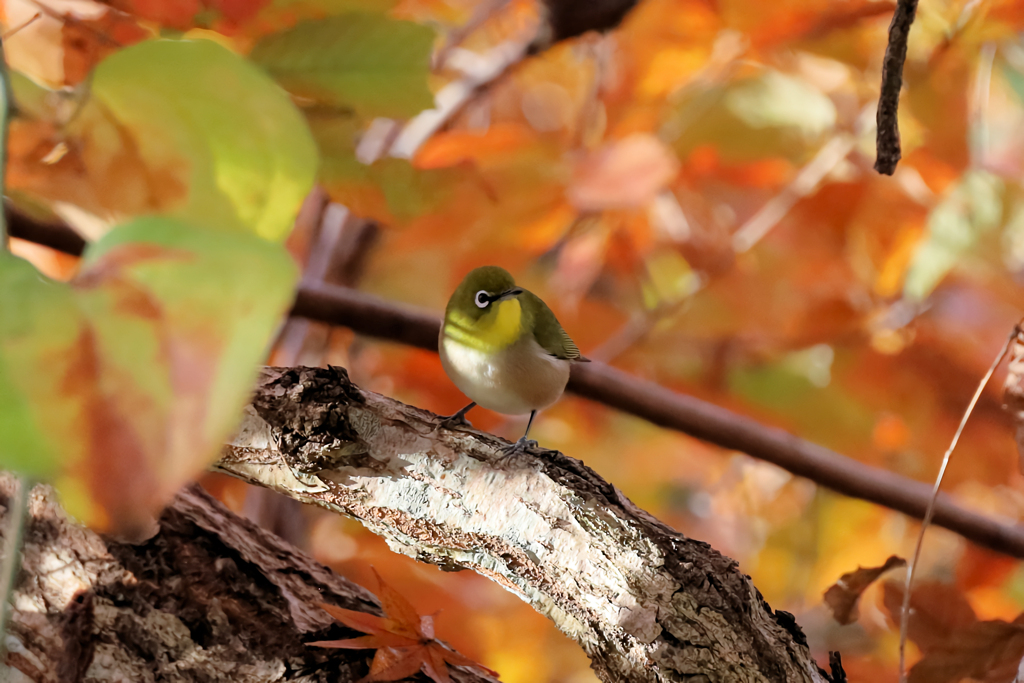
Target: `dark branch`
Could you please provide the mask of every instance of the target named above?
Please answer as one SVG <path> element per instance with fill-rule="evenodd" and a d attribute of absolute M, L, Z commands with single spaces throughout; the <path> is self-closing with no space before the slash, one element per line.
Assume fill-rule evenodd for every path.
<path fill-rule="evenodd" d="M 37 220 L 5 204 L 4 211 L 9 236 L 22 239 L 46 246 L 66 254 L 81 256 L 86 246 L 85 240 L 76 232 L 65 224 L 58 222 L 45 222 Z"/>
<path fill-rule="evenodd" d="M 877 156 L 874 168 L 880 173 L 892 176 L 901 157 L 901 148 L 898 121 L 899 98 L 903 80 L 903 69 L 907 51 L 908 35 L 915 16 L 918 0 L 898 0 L 889 31 L 888 43 L 883 62 L 881 87 L 876 119 L 877 123 L 877 135 L 876 140 Z"/>
<path fill-rule="evenodd" d="M 580 396 L 614 407 L 659 425 L 675 429 L 723 447 L 743 451 L 848 496 L 867 500 L 922 519 L 931 491 L 926 484 L 852 460 L 833 451 L 697 399 L 673 392 L 597 362 L 575 366 L 568 389 Z M 350 328 L 358 333 L 435 351 L 440 319 L 431 312 L 400 305 L 348 288 L 324 284 L 304 287 L 299 291 L 291 314 Z M 957 506 L 944 494 L 939 494 L 933 523 L 951 530 L 982 547 L 1024 559 L 1024 531 Z M 65 241 L 50 239 L 46 231 L 26 220 L 19 232 L 21 237 L 59 248 Z"/>
<path fill-rule="evenodd" d="M 828 449 L 701 400 L 672 391 L 598 362 L 574 366 L 568 390 L 582 397 L 613 407 L 661 426 L 677 430 L 725 448 L 743 451 L 843 494 L 873 502 L 922 519 L 931 493 L 929 485 L 848 458 Z M 363 292 L 323 285 L 301 288 L 291 314 L 349 327 L 356 332 L 435 351 L 440 321 L 434 314 L 391 303 Z M 978 545 L 1017 557 L 1024 557 L 1024 531 L 956 506 L 947 495 L 940 493 L 933 522 L 960 534 Z"/>

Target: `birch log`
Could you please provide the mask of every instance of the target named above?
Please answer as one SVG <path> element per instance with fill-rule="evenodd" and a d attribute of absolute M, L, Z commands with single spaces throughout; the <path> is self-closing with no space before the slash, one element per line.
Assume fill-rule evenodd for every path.
<path fill-rule="evenodd" d="M 517 594 L 583 646 L 603 681 L 797 682 L 830 680 L 812 659 L 802 633 L 789 613 L 773 611 L 737 564 L 705 543 L 685 537 L 646 514 L 581 462 L 556 452 L 536 449 L 502 462 L 497 451 L 507 442 L 479 431 L 439 429 L 436 415 L 355 387 L 342 368 L 266 368 L 237 437 L 228 445 L 215 468 L 251 482 L 356 518 L 400 552 L 448 570 L 472 569 Z"/>

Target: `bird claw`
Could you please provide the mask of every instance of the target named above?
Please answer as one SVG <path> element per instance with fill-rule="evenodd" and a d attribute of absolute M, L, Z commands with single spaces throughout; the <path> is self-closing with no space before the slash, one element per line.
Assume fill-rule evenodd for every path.
<path fill-rule="evenodd" d="M 442 428 L 454 431 L 456 431 L 460 428 L 473 428 L 473 425 L 462 415 L 457 413 L 453 415 L 444 417 L 439 420 L 433 431 L 436 431 Z"/>
<path fill-rule="evenodd" d="M 500 461 L 505 461 L 517 456 L 523 454 L 530 448 L 535 448 L 539 447 L 538 442 L 534 440 L 528 439 L 524 436 L 514 443 L 500 449 L 499 450 L 502 454 Z"/>

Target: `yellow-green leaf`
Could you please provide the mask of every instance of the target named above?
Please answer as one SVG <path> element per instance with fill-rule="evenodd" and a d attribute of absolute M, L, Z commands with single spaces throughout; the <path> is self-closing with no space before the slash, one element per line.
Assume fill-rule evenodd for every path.
<path fill-rule="evenodd" d="M 315 146 L 304 119 L 283 90 L 245 59 L 211 41 L 151 40 L 122 50 L 102 62 L 92 78 L 92 101 L 77 128 L 89 135 L 93 150 L 87 161 L 99 184 L 112 182 L 126 148 L 133 148 L 147 173 L 139 190 L 151 206 L 149 213 L 163 211 L 207 227 L 251 231 L 266 239 L 281 240 L 289 233 L 297 209 L 313 183 L 317 162 Z M 117 195 L 111 197 L 113 214 L 147 213 L 142 206 L 119 207 Z M 105 117 L 114 120 L 115 126 L 103 125 Z"/>
<path fill-rule="evenodd" d="M 0 284 L 16 295 L 0 312 L 0 391 L 9 414 L 0 419 L 3 448 L 1 465 L 36 474 L 52 474 L 59 464 L 56 482 L 73 512 L 98 528 L 127 532 L 141 530 L 182 485 L 206 468 L 236 425 L 271 336 L 292 298 L 297 269 L 283 247 L 246 233 L 210 230 L 165 217 L 147 217 L 119 227 L 87 250 L 81 272 L 69 286 L 41 281 L 32 267 L 7 255 L 0 259 Z"/>
<path fill-rule="evenodd" d="M 433 98 L 427 83 L 434 33 L 431 29 L 413 22 L 395 20 L 378 14 L 350 13 L 321 20 L 303 22 L 290 29 L 268 36 L 257 44 L 250 57 L 293 93 L 336 106 L 351 108 L 365 116 L 409 117 L 433 105 Z"/>

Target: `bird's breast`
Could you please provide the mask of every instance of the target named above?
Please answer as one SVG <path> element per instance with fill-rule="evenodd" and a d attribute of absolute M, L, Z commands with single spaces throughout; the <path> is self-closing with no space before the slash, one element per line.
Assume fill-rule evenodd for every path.
<path fill-rule="evenodd" d="M 447 324 L 441 334 L 439 348 L 442 364 L 446 372 L 459 389 L 471 399 L 483 407 L 507 414 L 523 414 L 549 406 L 559 398 L 568 380 L 569 363 L 551 356 L 545 352 L 530 335 L 521 336 L 516 342 L 498 351 L 485 351 L 472 344 L 466 344 L 456 335 L 449 335 Z"/>

